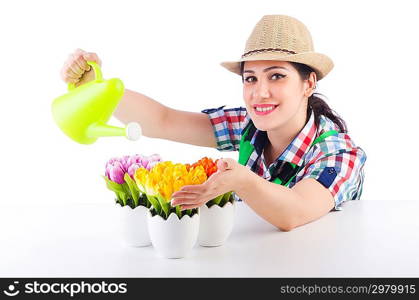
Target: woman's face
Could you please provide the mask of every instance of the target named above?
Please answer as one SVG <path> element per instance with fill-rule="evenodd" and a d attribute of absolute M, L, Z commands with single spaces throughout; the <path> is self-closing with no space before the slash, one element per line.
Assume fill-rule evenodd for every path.
<path fill-rule="evenodd" d="M 306 116 L 307 100 L 312 91 L 312 85 L 306 80 L 301 79 L 296 69 L 289 62 L 279 61 L 248 61 L 244 63 L 243 78 L 243 94 L 247 110 L 256 127 L 260 130 L 267 131 L 279 129 L 285 125 L 290 124 L 295 120 Z M 313 72 L 311 76 L 315 76 Z"/>

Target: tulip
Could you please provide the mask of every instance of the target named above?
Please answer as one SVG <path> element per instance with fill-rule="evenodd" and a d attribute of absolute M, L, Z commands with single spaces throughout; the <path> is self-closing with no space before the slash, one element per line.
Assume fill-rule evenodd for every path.
<path fill-rule="evenodd" d="M 204 157 L 188 167 L 193 168 L 197 166 L 202 166 L 204 169 L 207 176 L 208 177 L 209 177 L 217 171 L 217 163 L 218 159 L 214 162 L 211 158 L 205 157 Z"/>
<path fill-rule="evenodd" d="M 129 155 L 126 155 L 124 156 L 120 158 L 119 157 L 119 162 L 120 162 L 122 166 L 125 171 L 128 169 L 129 165 L 128 166 L 128 161 L 130 157 Z"/>
<path fill-rule="evenodd" d="M 137 170 L 142 168 L 150 170 L 154 165 L 161 161 L 161 157 L 156 153 L 149 157 L 139 154 L 133 155 L 125 155 L 121 157 L 114 157 L 108 160 L 105 166 L 105 178 L 107 181 L 107 187 L 116 193 L 118 201 L 120 201 L 125 205 L 127 204 L 127 200 L 131 199 L 136 207 L 139 204 L 149 207 L 150 203 L 139 194 L 140 190 L 143 194 L 147 191 L 151 195 L 156 193 L 153 189 L 153 185 L 149 178 L 147 186 L 147 190 L 144 188 L 140 189 L 140 185 L 134 180 L 134 175 Z M 139 203 L 145 201 L 145 203 Z"/>
<path fill-rule="evenodd" d="M 198 166 L 202 166 L 203 167 L 208 178 L 214 174 L 218 170 L 217 165 L 218 159 L 214 162 L 211 158 L 205 157 L 204 157 L 193 164 L 186 167 L 191 168 Z M 206 203 L 207 206 L 210 207 L 215 204 L 221 206 L 221 207 L 230 200 L 230 199 L 232 192 L 227 192 L 227 193 L 220 195 Z"/>
<path fill-rule="evenodd" d="M 119 183 L 117 184 L 122 184 L 125 182 L 124 177 L 125 171 L 121 163 L 117 161 L 115 161 L 112 166 L 109 167 L 108 171 L 109 176 L 108 178 L 114 182 Z"/>
<path fill-rule="evenodd" d="M 136 170 L 141 167 L 142 167 L 141 165 L 137 163 L 134 163 L 130 165 L 128 169 L 128 172 L 127 172 L 131 177 L 132 179 L 134 175 Z"/>
<path fill-rule="evenodd" d="M 155 162 L 161 162 L 162 160 L 159 154 L 152 154 L 152 155 L 148 157 L 149 160 Z"/>
<path fill-rule="evenodd" d="M 127 162 L 128 166 L 128 168 L 134 164 L 138 164 L 138 165 L 142 166 L 142 162 L 143 156 L 139 154 L 136 154 L 128 158 Z"/>
<path fill-rule="evenodd" d="M 110 178 L 110 170 L 112 169 L 115 162 L 118 161 L 118 158 L 113 158 L 109 159 L 105 166 L 105 174 L 108 178 L 109 180 Z"/>
<path fill-rule="evenodd" d="M 184 185 L 199 184 L 203 183 L 207 178 L 204 168 L 201 166 L 190 167 L 188 171 L 187 165 L 181 164 L 174 164 L 169 161 L 164 162 L 158 162 L 149 170 L 143 167 L 135 169 L 134 178 L 140 190 L 144 191 L 158 214 L 164 213 L 163 216 L 167 218 L 171 209 L 170 201 L 174 192 L 180 190 Z M 176 212 L 180 219 L 181 216 L 180 207 L 176 205 Z"/>
<path fill-rule="evenodd" d="M 161 161 L 149 161 L 149 162 L 146 167 L 148 170 L 151 170 L 154 166 L 160 162 Z"/>
<path fill-rule="evenodd" d="M 135 172 L 138 168 L 143 167 L 149 170 L 156 164 L 161 161 L 161 159 L 160 155 L 156 154 L 151 155 L 150 157 L 144 156 L 140 154 L 136 154 L 131 156 L 126 155 L 120 158 L 116 158 L 112 159 L 112 164 L 114 161 L 118 161 L 121 164 L 124 171 L 125 171 L 133 178 Z"/>
<path fill-rule="evenodd" d="M 205 170 L 202 166 L 195 166 L 197 167 L 192 168 L 189 173 L 189 177 L 188 175 L 191 184 L 201 184 L 206 181 L 207 177 Z"/>
<path fill-rule="evenodd" d="M 134 174 L 134 179 L 141 192 L 151 196 L 155 194 L 155 193 L 152 186 L 149 174 L 149 171 L 143 167 L 141 167 L 136 170 Z"/>

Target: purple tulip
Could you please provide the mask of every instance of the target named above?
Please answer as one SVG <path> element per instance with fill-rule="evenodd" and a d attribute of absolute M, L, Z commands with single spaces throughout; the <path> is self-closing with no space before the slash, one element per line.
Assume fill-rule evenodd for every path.
<path fill-rule="evenodd" d="M 161 161 L 150 161 L 146 169 L 149 170 L 151 170 L 154 166 L 160 162 Z"/>
<path fill-rule="evenodd" d="M 105 174 L 108 178 L 109 180 L 110 178 L 110 171 L 113 167 L 115 161 L 119 161 L 119 159 L 117 158 L 112 158 L 110 159 L 109 159 L 105 166 Z"/>
<path fill-rule="evenodd" d="M 124 156 L 120 158 L 119 157 L 119 162 L 120 162 L 124 170 L 127 171 L 129 167 L 128 161 L 130 158 L 130 156 L 128 155 L 126 155 Z"/>
<path fill-rule="evenodd" d="M 154 167 L 157 163 L 161 162 L 162 160 L 160 156 L 161 155 L 155 154 L 152 155 L 148 157 L 148 162 L 146 166 L 144 167 L 148 170 L 149 170 Z"/>
<path fill-rule="evenodd" d="M 143 167 L 149 170 L 155 165 L 162 160 L 159 154 L 154 154 L 148 157 L 140 154 L 136 154 L 131 156 L 127 155 L 120 157 L 121 158 L 115 157 L 110 159 L 106 164 L 105 173 L 108 178 L 113 181 L 117 183 L 121 184 L 125 183 L 124 174 L 127 173 L 133 178 L 135 171 L 139 168 Z"/>
<path fill-rule="evenodd" d="M 147 157 L 139 154 L 135 154 L 128 159 L 127 164 L 128 172 L 132 177 L 138 167 L 143 167 L 149 170 L 153 167 L 156 163 L 161 161 L 161 159 L 160 155 L 156 154 Z M 131 168 L 132 165 L 136 165 L 136 166 Z"/>
<path fill-rule="evenodd" d="M 128 159 L 128 169 L 131 165 L 136 164 L 142 165 L 143 156 L 138 154 L 136 154 L 132 156 Z"/>
<path fill-rule="evenodd" d="M 105 170 L 105 174 L 108 178 L 108 179 L 117 183 L 120 184 L 124 183 L 124 175 L 126 171 L 126 169 L 124 168 L 122 163 L 121 163 L 119 158 L 111 158 L 106 164 Z"/>
<path fill-rule="evenodd" d="M 108 160 L 110 161 L 106 162 L 109 164 L 113 164 L 113 162 L 118 161 L 119 161 L 119 158 L 115 157 Z"/>
<path fill-rule="evenodd" d="M 117 161 L 115 161 L 113 165 L 109 170 L 109 179 L 119 184 L 121 184 L 125 183 L 124 177 L 125 171 L 121 163 Z"/>
<path fill-rule="evenodd" d="M 131 165 L 128 169 L 128 174 L 133 178 L 134 175 L 136 170 L 141 167 L 143 167 L 139 164 L 135 163 Z"/>
<path fill-rule="evenodd" d="M 162 160 L 159 154 L 154 154 L 150 156 L 149 155 L 149 160 L 153 161 L 157 161 L 160 162 Z"/>

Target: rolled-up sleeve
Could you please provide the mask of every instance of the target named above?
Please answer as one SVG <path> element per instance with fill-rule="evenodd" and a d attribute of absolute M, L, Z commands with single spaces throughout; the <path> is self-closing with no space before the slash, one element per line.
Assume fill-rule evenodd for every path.
<path fill-rule="evenodd" d="M 323 155 L 308 165 L 301 179 L 308 178 L 314 178 L 326 188 L 330 191 L 335 201 L 335 210 L 339 210 L 342 203 L 348 200 L 359 200 L 362 193 L 364 178 L 364 165 L 367 157 L 364 151 L 359 147 L 355 147 L 351 149 L 342 150 L 336 153 L 330 153 L 326 155 Z"/>
<path fill-rule="evenodd" d="M 217 150 L 222 151 L 238 151 L 239 149 L 240 142 L 242 131 L 248 120 L 246 108 L 242 107 L 234 108 L 224 109 L 225 105 L 218 108 L 205 109 L 200 112 L 207 114 L 212 124 L 217 144 Z"/>

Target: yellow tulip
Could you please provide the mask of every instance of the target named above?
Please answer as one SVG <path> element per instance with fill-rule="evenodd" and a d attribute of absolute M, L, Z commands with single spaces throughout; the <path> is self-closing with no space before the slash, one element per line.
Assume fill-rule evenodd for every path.
<path fill-rule="evenodd" d="M 155 184 L 156 182 L 154 177 L 149 175 L 146 180 L 145 184 L 146 194 L 151 195 L 149 196 L 154 196 L 156 195 Z"/>
<path fill-rule="evenodd" d="M 190 178 L 192 182 L 192 184 L 200 184 L 204 183 L 207 179 L 206 173 L 204 168 L 202 166 L 198 166 L 196 167 L 191 169 L 190 174 Z"/>
<path fill-rule="evenodd" d="M 180 190 L 183 186 L 201 184 L 207 180 L 207 176 L 204 167 L 200 165 L 190 168 L 183 164 L 174 164 L 168 161 L 158 163 L 149 171 L 144 168 L 137 169 L 134 175 L 134 178 L 138 186 L 149 196 L 155 197 L 157 198 L 149 198 L 155 200 L 159 199 L 160 205 L 156 202 L 154 204 L 159 206 L 167 214 L 170 209 L 170 202 L 173 193 Z M 179 216 L 181 214 L 179 206 L 176 210 Z"/>
<path fill-rule="evenodd" d="M 141 167 L 136 170 L 134 174 L 134 179 L 137 185 L 142 192 L 145 193 L 145 186 L 149 171 L 143 167 Z"/>
<path fill-rule="evenodd" d="M 173 185 L 170 181 L 166 180 L 163 180 L 158 183 L 157 184 L 157 192 L 164 198 L 166 202 L 170 202 L 172 194 L 173 194 Z"/>
<path fill-rule="evenodd" d="M 188 172 L 185 165 L 183 164 L 176 164 L 173 168 L 173 177 L 176 179 L 182 178 L 188 174 Z"/>
<path fill-rule="evenodd" d="M 188 185 L 185 180 L 187 178 L 185 178 L 178 179 L 173 182 L 173 188 L 174 192 L 176 192 L 180 190 L 183 186 Z"/>

